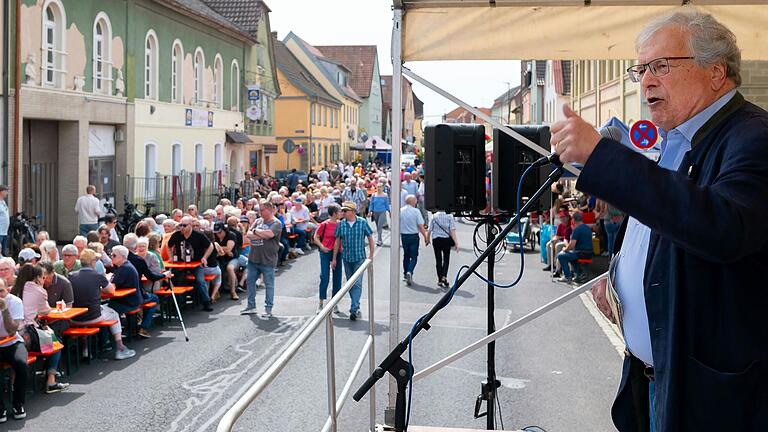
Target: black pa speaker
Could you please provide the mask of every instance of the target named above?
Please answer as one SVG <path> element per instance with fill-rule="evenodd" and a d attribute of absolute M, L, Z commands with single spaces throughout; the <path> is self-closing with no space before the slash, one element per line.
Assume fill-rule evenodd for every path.
<path fill-rule="evenodd" d="M 521 177 L 526 168 L 543 156 L 497 128 L 493 130 L 493 155 L 492 170 L 493 208 L 500 211 L 515 212 L 517 205 L 516 198 L 518 185 Z M 550 133 L 549 126 L 531 126 L 507 125 L 513 130 L 538 145 L 548 153 L 550 152 Z M 521 189 L 521 199 L 532 196 L 544 182 L 552 170 L 550 165 L 531 170 L 524 180 Z M 534 208 L 538 210 L 547 209 L 551 206 L 551 193 L 546 193 Z"/>
<path fill-rule="evenodd" d="M 450 213 L 480 211 L 486 207 L 485 184 L 485 126 L 470 124 L 441 124 L 426 127 L 424 144 L 425 156 L 424 164 L 425 172 L 425 207 L 431 211 L 443 210 Z"/>

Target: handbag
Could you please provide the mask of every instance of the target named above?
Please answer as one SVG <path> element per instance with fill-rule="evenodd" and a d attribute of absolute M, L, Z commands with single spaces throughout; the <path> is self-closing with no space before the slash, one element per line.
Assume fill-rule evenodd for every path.
<path fill-rule="evenodd" d="M 25 328 L 25 340 L 28 350 L 32 352 L 38 352 L 47 355 L 53 353 L 54 349 L 54 341 L 56 341 L 55 335 L 52 329 L 46 325 L 37 321 L 33 324 L 28 324 Z"/>
<path fill-rule="evenodd" d="M 448 238 L 450 241 L 450 247 L 454 247 L 455 246 L 455 242 L 451 236 L 450 235 L 450 231 L 445 229 L 437 220 L 433 218 L 433 222 L 438 225 L 439 228 L 443 231 L 449 235 Z"/>

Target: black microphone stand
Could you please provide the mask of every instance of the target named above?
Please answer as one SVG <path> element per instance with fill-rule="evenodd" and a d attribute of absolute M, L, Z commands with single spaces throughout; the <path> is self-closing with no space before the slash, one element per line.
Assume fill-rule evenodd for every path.
<path fill-rule="evenodd" d="M 563 165 L 558 164 L 544 183 L 522 207 L 506 227 L 488 244 L 486 249 L 469 267 L 460 277 L 453 288 L 447 292 L 430 310 L 413 330 L 411 334 L 405 338 L 393 349 L 355 393 L 352 398 L 358 403 L 378 380 L 388 373 L 394 378 L 397 384 L 397 391 L 395 411 L 395 432 L 406 432 L 406 406 L 407 386 L 413 371 L 413 366 L 401 357 L 408 348 L 410 340 L 414 339 L 421 331 L 430 329 L 430 320 L 443 308 L 449 303 L 453 291 L 458 290 L 472 275 L 477 268 L 494 252 L 496 248 L 516 226 L 520 221 L 521 215 L 526 214 L 534 205 L 564 173 Z"/>

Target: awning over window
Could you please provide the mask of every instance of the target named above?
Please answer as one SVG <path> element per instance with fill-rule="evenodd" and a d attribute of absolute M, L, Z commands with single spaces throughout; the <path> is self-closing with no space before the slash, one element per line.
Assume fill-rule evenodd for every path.
<path fill-rule="evenodd" d="M 226 131 L 226 143 L 252 143 L 251 139 L 244 133 L 240 132 L 232 131 Z"/>
<path fill-rule="evenodd" d="M 584 0 L 497 0 L 493 3 L 486 0 L 394 0 L 395 6 L 402 5 L 405 9 L 402 36 L 402 61 L 441 60 L 597 59 L 635 59 L 634 39 L 642 27 L 653 18 L 683 4 L 683 0 L 591 0 L 586 7 Z M 693 5 L 712 14 L 735 33 L 744 60 L 768 60 L 767 26 L 768 9 L 766 0 L 695 0 Z"/>

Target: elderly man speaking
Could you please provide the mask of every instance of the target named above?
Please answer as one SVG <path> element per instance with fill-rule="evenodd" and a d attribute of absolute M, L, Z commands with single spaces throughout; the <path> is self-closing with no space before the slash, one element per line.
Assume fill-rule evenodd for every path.
<path fill-rule="evenodd" d="M 552 126 L 552 146 L 564 163 L 584 163 L 576 188 L 613 204 L 628 214 L 619 232 L 610 283 L 616 288 L 623 313 L 614 318 L 606 301 L 606 280 L 600 281 L 592 290 L 599 308 L 611 319 L 620 320 L 627 346 L 623 376 L 611 415 L 619 431 L 768 431 L 768 318 L 768 296 L 764 282 L 768 241 L 762 230 L 768 202 L 768 113 L 747 101 L 736 89 L 741 85 L 740 52 L 733 33 L 707 14 L 692 8 L 681 8 L 648 24 L 637 39 L 638 63 L 627 70 L 631 79 L 640 83 L 652 117 L 663 138 L 661 158 L 658 164 L 608 138 L 604 138 L 566 106 L 566 119 Z"/>

